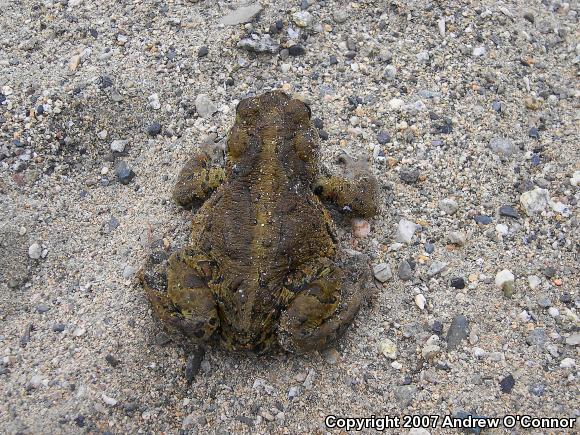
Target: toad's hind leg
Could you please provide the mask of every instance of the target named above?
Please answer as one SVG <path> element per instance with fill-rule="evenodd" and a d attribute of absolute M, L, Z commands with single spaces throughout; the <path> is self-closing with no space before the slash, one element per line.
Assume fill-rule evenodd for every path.
<path fill-rule="evenodd" d="M 225 179 L 225 169 L 219 165 L 214 163 L 207 153 L 203 152 L 198 152 L 184 164 L 172 193 L 175 201 L 180 205 L 187 208 L 201 205 L 211 194 Z"/>
<path fill-rule="evenodd" d="M 344 333 L 346 329 L 352 322 L 362 305 L 370 297 L 366 285 L 368 274 L 368 265 L 365 256 L 360 255 L 352 258 L 344 268 L 330 265 L 323 265 L 311 276 L 309 281 L 302 285 L 298 295 L 291 301 L 287 309 L 282 312 L 278 334 L 278 339 L 282 347 L 290 351 L 301 353 L 325 348 Z"/>
<path fill-rule="evenodd" d="M 150 256 L 147 266 L 139 275 L 155 314 L 169 331 L 181 333 L 194 343 L 202 343 L 208 340 L 219 326 L 219 321 L 215 299 L 207 284 L 212 277 L 216 266 L 210 259 L 203 255 L 194 253 L 189 247 L 171 255 L 168 260 L 165 253 L 155 253 Z"/>

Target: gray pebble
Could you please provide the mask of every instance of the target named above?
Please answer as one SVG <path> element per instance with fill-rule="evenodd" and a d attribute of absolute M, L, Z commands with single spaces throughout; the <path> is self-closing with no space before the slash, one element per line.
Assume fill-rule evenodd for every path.
<path fill-rule="evenodd" d="M 405 385 L 399 386 L 394 388 L 394 395 L 397 402 L 400 408 L 402 409 L 406 408 L 412 403 L 417 392 L 417 387 L 413 385 Z"/>
<path fill-rule="evenodd" d="M 397 273 L 399 278 L 404 281 L 409 280 L 413 277 L 413 272 L 409 263 L 407 260 L 402 260 L 398 267 Z"/>
<path fill-rule="evenodd" d="M 469 322 L 467 318 L 462 315 L 457 315 L 453 320 L 449 328 L 447 335 L 447 346 L 448 350 L 455 350 L 459 346 L 462 341 L 466 339 L 469 334 Z"/>
<path fill-rule="evenodd" d="M 508 157 L 515 153 L 517 149 L 513 142 L 509 138 L 501 137 L 493 137 L 490 141 L 489 145 L 492 151 L 497 154 L 501 156 Z"/>
<path fill-rule="evenodd" d="M 130 169 L 128 165 L 125 161 L 122 160 L 118 162 L 115 171 L 116 175 L 120 183 L 125 185 L 129 184 L 131 180 L 135 177 L 135 173 Z"/>
<path fill-rule="evenodd" d="M 373 273 L 376 279 L 381 282 L 383 283 L 391 279 L 392 277 L 392 272 L 390 267 L 389 264 L 385 263 L 381 263 L 376 265 L 373 267 Z"/>
<path fill-rule="evenodd" d="M 28 254 L 31 259 L 41 259 L 42 249 L 39 243 L 33 243 L 29 248 L 28 250 Z"/>
<path fill-rule="evenodd" d="M 251 21 L 262 11 L 262 7 L 259 3 L 255 3 L 242 7 L 238 8 L 228 14 L 220 19 L 220 23 L 228 26 L 240 24 L 247 23 Z"/>

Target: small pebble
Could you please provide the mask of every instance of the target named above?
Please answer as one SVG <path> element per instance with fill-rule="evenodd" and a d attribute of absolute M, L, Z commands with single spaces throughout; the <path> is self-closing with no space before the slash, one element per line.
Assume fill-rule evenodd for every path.
<path fill-rule="evenodd" d="M 392 272 L 390 267 L 389 264 L 385 263 L 381 263 L 376 265 L 373 267 L 373 273 L 376 279 L 382 283 L 386 282 L 392 278 Z"/>
<path fill-rule="evenodd" d="M 292 56 L 300 56 L 305 54 L 306 53 L 305 48 L 298 44 L 296 44 L 291 46 L 288 49 L 289 54 Z"/>
<path fill-rule="evenodd" d="M 65 325 L 62 323 L 57 323 L 52 326 L 52 331 L 55 332 L 63 332 L 65 329 Z"/>
<path fill-rule="evenodd" d="M 560 367 L 566 369 L 576 367 L 575 360 L 571 358 L 565 358 L 561 361 L 560 366 Z"/>
<path fill-rule="evenodd" d="M 34 243 L 29 247 L 28 252 L 28 256 L 32 259 L 40 259 L 42 254 L 42 250 L 41 246 L 37 243 Z"/>
<path fill-rule="evenodd" d="M 519 219 L 519 217 L 520 217 L 517 212 L 514 208 L 508 205 L 504 205 L 500 207 L 499 212 L 501 216 L 512 217 L 510 218 Z"/>
<path fill-rule="evenodd" d="M 404 243 L 411 243 L 414 234 L 418 226 L 413 222 L 405 219 L 401 219 L 398 224 L 398 226 L 395 238 L 397 242 Z"/>
<path fill-rule="evenodd" d="M 367 237 L 370 233 L 371 229 L 369 222 L 363 219 L 358 218 L 354 218 L 351 220 L 351 224 L 353 235 L 357 238 L 363 238 Z"/>
<path fill-rule="evenodd" d="M 160 123 L 155 121 L 156 122 L 151 123 L 147 128 L 147 134 L 153 137 L 154 137 L 161 133 L 162 127 Z"/>
<path fill-rule="evenodd" d="M 463 315 L 458 315 L 452 320 L 451 324 L 447 333 L 447 346 L 448 350 L 455 350 L 460 344 L 464 340 L 468 337 L 469 333 L 469 322 L 467 318 Z"/>
<path fill-rule="evenodd" d="M 198 58 L 202 58 L 208 55 L 209 51 L 209 50 L 207 46 L 203 46 L 201 47 L 200 47 L 197 54 Z"/>
<path fill-rule="evenodd" d="M 448 215 L 452 215 L 456 213 L 459 207 L 457 202 L 454 199 L 450 198 L 445 198 L 439 202 L 439 208 Z"/>
<path fill-rule="evenodd" d="M 120 183 L 125 185 L 129 184 L 131 180 L 135 177 L 135 173 L 130 169 L 125 161 L 122 160 L 118 162 L 115 171 L 116 175 Z"/>
<path fill-rule="evenodd" d="M 458 277 L 456 278 L 452 278 L 450 282 L 451 287 L 458 289 L 462 289 L 465 288 L 465 282 L 463 278 L 462 277 Z"/>
<path fill-rule="evenodd" d="M 502 393 L 506 393 L 507 394 L 511 393 L 512 390 L 515 384 L 515 380 L 513 376 L 513 375 L 510 374 L 504 378 L 500 381 L 500 386 Z"/>
<path fill-rule="evenodd" d="M 334 348 L 329 348 L 322 351 L 321 354 L 323 358 L 327 363 L 332 365 L 337 363 L 340 358 L 340 355 L 338 351 Z"/>
<path fill-rule="evenodd" d="M 448 239 L 449 243 L 460 246 L 466 245 L 465 244 L 467 240 L 467 237 L 465 233 L 457 231 L 456 231 L 449 233 Z"/>
<path fill-rule="evenodd" d="M 414 299 L 414 301 L 416 305 L 420 310 L 424 310 L 426 305 L 426 299 L 424 295 L 422 294 L 417 294 Z"/>
<path fill-rule="evenodd" d="M 388 339 L 383 339 L 379 344 L 379 352 L 389 359 L 395 360 L 397 357 L 397 348 L 395 344 L 392 340 Z"/>
<path fill-rule="evenodd" d="M 127 145 L 129 141 L 127 140 L 115 140 L 111 142 L 110 147 L 111 151 L 121 153 L 125 150 L 125 146 Z"/>
<path fill-rule="evenodd" d="M 408 261 L 404 260 L 399 264 L 397 272 L 399 278 L 404 281 L 409 280 L 413 277 L 413 272 L 410 265 Z"/>
<path fill-rule="evenodd" d="M 391 137 L 388 132 L 384 131 L 380 131 L 377 136 L 377 140 L 379 144 L 384 145 L 390 142 L 391 141 Z"/>

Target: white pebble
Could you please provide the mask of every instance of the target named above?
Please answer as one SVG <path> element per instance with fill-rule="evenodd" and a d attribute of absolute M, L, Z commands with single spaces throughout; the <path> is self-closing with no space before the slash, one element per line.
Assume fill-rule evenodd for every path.
<path fill-rule="evenodd" d="M 441 37 L 445 37 L 446 29 L 445 19 L 444 18 L 440 18 L 437 22 L 439 32 Z"/>
<path fill-rule="evenodd" d="M 393 110 L 398 110 L 404 105 L 404 101 L 402 99 L 394 98 L 388 102 L 389 107 Z"/>
<path fill-rule="evenodd" d="M 575 367 L 575 360 L 571 358 L 565 358 L 561 361 L 560 366 L 560 367 L 565 369 Z"/>
<path fill-rule="evenodd" d="M 153 94 L 148 97 L 148 99 L 149 107 L 155 110 L 159 110 L 161 106 L 160 101 L 159 103 L 159 98 L 158 94 Z"/>
<path fill-rule="evenodd" d="M 31 259 L 40 259 L 41 257 L 42 251 L 41 247 L 38 243 L 34 243 L 29 247 L 28 252 L 28 254 Z"/>
<path fill-rule="evenodd" d="M 530 275 L 528 278 L 528 282 L 530 289 L 534 290 L 538 288 L 539 287 L 541 283 L 541 279 L 538 276 L 534 275 Z"/>
<path fill-rule="evenodd" d="M 477 358 L 481 358 L 485 356 L 486 355 L 486 351 L 483 349 L 479 347 L 474 347 L 473 350 L 473 355 Z"/>
<path fill-rule="evenodd" d="M 502 288 L 507 284 L 513 284 L 515 280 L 515 278 L 512 272 L 506 269 L 504 269 L 496 274 L 495 280 L 495 284 L 497 288 Z"/>
<path fill-rule="evenodd" d="M 396 370 L 401 370 L 402 368 L 402 364 L 398 361 L 394 361 L 391 363 L 391 367 Z"/>
<path fill-rule="evenodd" d="M 397 232 L 395 237 L 397 242 L 406 243 L 410 243 L 417 228 L 417 225 L 413 222 L 405 219 L 401 219 L 398 224 Z"/>
<path fill-rule="evenodd" d="M 103 393 L 102 396 L 103 401 L 108 405 L 110 406 L 114 406 L 117 404 L 117 400 L 113 398 L 108 396 Z"/>
<path fill-rule="evenodd" d="M 128 143 L 128 140 L 121 140 L 117 139 L 117 140 L 112 141 L 110 145 L 111 151 L 122 153 L 125 149 L 125 147 Z"/>
<path fill-rule="evenodd" d="M 509 229 L 507 225 L 503 224 L 498 224 L 497 223 L 496 228 L 497 233 L 501 235 L 501 236 L 505 236 L 509 233 Z"/>
<path fill-rule="evenodd" d="M 379 343 L 379 350 L 381 354 L 390 359 L 395 360 L 397 357 L 397 348 L 395 344 L 392 340 L 389 339 L 385 339 Z"/>
<path fill-rule="evenodd" d="M 520 197 L 520 203 L 525 211 L 527 215 L 532 215 L 539 212 L 543 211 L 549 203 L 549 194 L 548 190 L 537 187 L 533 190 L 529 191 L 523 193 Z"/>
<path fill-rule="evenodd" d="M 465 244 L 467 240 L 467 237 L 465 233 L 457 231 L 456 231 L 449 233 L 448 239 L 451 244 L 454 244 L 460 246 L 466 245 Z"/>
<path fill-rule="evenodd" d="M 73 334 L 75 337 L 79 337 L 85 334 L 86 333 L 86 329 L 81 327 L 77 327 L 73 332 Z"/>
<path fill-rule="evenodd" d="M 414 301 L 420 310 L 424 310 L 425 308 L 426 303 L 426 299 L 424 295 L 423 294 L 419 294 L 415 296 Z"/>
<path fill-rule="evenodd" d="M 529 322 L 531 319 L 531 317 L 529 313 L 525 310 L 519 314 L 520 319 L 524 322 Z"/>
<path fill-rule="evenodd" d="M 555 318 L 556 317 L 560 315 L 559 310 L 555 307 L 550 307 L 548 310 L 549 315 Z"/>

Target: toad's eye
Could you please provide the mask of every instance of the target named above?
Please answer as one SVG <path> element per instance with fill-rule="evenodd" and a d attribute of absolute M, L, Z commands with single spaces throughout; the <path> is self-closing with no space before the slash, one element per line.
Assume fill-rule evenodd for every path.
<path fill-rule="evenodd" d="M 293 139 L 293 145 L 297 156 L 302 160 L 306 162 L 316 159 L 318 150 L 318 143 L 316 134 L 312 129 L 308 129 L 303 131 L 298 131 L 295 135 Z"/>
<path fill-rule="evenodd" d="M 233 127 L 230 133 L 227 143 L 227 152 L 229 156 L 234 158 L 239 157 L 244 154 L 248 147 L 249 141 L 249 137 L 247 131 L 236 123 Z"/>
<path fill-rule="evenodd" d="M 285 110 L 291 120 L 296 124 L 302 124 L 307 122 L 310 120 L 311 114 L 310 108 L 304 103 L 301 101 L 296 99 L 292 99 L 286 106 Z"/>

